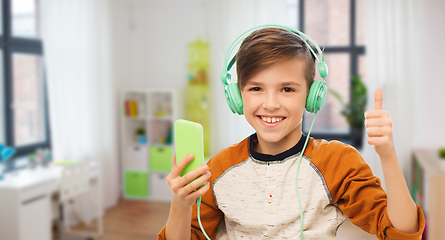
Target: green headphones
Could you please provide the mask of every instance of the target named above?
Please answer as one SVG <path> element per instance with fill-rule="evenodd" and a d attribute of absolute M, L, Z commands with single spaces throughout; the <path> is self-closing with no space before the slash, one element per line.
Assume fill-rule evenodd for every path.
<path fill-rule="evenodd" d="M 317 43 L 308 36 L 301 32 L 285 26 L 277 25 L 263 25 L 251 29 L 245 32 L 234 41 L 230 47 L 224 59 L 224 67 L 221 73 L 220 77 L 225 86 L 225 94 L 226 100 L 232 112 L 241 115 L 243 114 L 243 104 L 241 95 L 238 86 L 236 82 L 229 82 L 231 79 L 231 75 L 229 72 L 236 60 L 236 53 L 229 63 L 228 61 L 235 47 L 251 32 L 257 29 L 267 27 L 276 27 L 285 29 L 293 32 L 310 42 L 316 49 L 320 57 L 319 59 L 314 51 L 308 43 L 304 41 L 307 46 L 318 62 L 318 70 L 320 75 L 323 79 L 323 81 L 319 80 L 315 80 L 311 85 L 306 101 L 306 110 L 311 113 L 317 113 L 322 107 L 326 97 L 327 89 L 325 79 L 328 74 L 328 69 L 323 57 L 323 53 Z"/>

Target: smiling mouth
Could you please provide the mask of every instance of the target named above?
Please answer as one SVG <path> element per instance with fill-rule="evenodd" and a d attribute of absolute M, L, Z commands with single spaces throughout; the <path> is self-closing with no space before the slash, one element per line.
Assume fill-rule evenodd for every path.
<path fill-rule="evenodd" d="M 258 116 L 258 118 L 259 118 L 263 121 L 267 123 L 275 123 L 280 122 L 286 118 L 284 117 L 278 117 L 262 116 Z"/>

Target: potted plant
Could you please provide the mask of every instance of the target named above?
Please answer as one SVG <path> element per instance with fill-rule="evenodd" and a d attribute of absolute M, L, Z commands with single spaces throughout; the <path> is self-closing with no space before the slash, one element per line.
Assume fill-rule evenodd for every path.
<path fill-rule="evenodd" d="M 352 76 L 351 94 L 351 98 L 349 103 L 344 103 L 342 96 L 337 92 L 331 89 L 327 90 L 337 99 L 338 99 L 343 106 L 341 113 L 346 119 L 350 127 L 351 133 L 352 143 L 356 148 L 360 148 L 362 146 L 362 142 L 364 123 L 365 118 L 364 114 L 367 102 L 367 88 L 365 84 L 361 80 L 360 76 L 354 75 L 356 76 Z"/>
<path fill-rule="evenodd" d="M 146 133 L 145 128 L 139 127 L 141 128 L 137 128 L 135 131 L 136 136 L 137 140 L 140 144 L 145 144 L 147 141 Z"/>

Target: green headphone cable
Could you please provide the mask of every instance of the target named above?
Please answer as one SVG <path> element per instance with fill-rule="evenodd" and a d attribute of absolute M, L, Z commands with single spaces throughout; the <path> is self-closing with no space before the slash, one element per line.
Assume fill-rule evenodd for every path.
<path fill-rule="evenodd" d="M 201 197 L 198 197 L 197 200 L 197 209 L 198 221 L 201 229 L 207 240 L 211 240 L 206 233 L 202 225 L 200 217 L 200 209 L 201 201 Z"/>
<path fill-rule="evenodd" d="M 295 184 L 296 186 L 296 190 L 297 198 L 299 206 L 300 214 L 300 239 L 303 240 L 304 240 L 303 231 L 303 211 L 300 197 L 298 187 L 298 183 L 299 171 L 302 158 L 302 157 L 307 146 L 308 141 L 310 137 L 310 134 L 316 118 L 317 113 L 315 113 L 314 118 L 310 127 L 307 138 L 306 137 L 305 143 L 299 157 L 297 165 L 296 180 Z"/>

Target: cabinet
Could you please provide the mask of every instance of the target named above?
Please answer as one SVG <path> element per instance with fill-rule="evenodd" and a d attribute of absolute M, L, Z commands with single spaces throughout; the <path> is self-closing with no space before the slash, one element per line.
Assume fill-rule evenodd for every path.
<path fill-rule="evenodd" d="M 441 161 L 445 161 L 439 159 L 438 152 L 436 149 L 416 149 L 413 154 L 413 161 L 411 189 L 411 194 L 416 203 L 423 209 L 426 220 L 426 229 L 424 234 L 427 240 L 445 239 L 445 205 L 443 204 L 445 201 L 445 169 L 441 165 Z"/>
<path fill-rule="evenodd" d="M 136 199 L 146 199 L 171 201 L 171 192 L 165 180 L 172 167 L 172 159 L 174 152 L 173 125 L 174 121 L 178 118 L 178 91 L 173 89 L 139 89 L 137 90 L 127 90 L 122 92 L 121 97 L 122 108 L 121 129 L 121 153 L 123 194 L 125 198 Z"/>
<path fill-rule="evenodd" d="M 13 177 L 9 179 L 0 181 L 0 239 L 11 240 L 51 240 L 51 196 L 52 190 L 56 187 L 53 179 L 49 175 L 37 173 L 31 174 L 23 174 L 19 177 Z"/>

